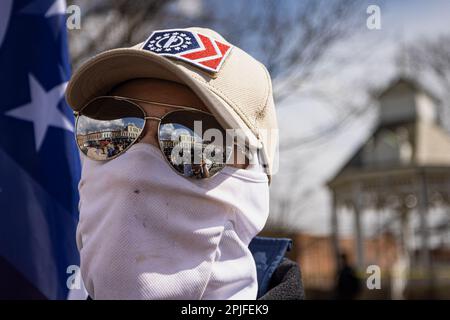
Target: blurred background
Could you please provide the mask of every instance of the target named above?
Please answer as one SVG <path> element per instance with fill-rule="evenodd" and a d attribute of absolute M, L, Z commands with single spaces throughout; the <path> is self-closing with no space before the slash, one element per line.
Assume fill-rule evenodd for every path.
<path fill-rule="evenodd" d="M 263 234 L 294 239 L 294 245 L 289 255 L 301 265 L 307 299 L 415 299 L 419 298 L 450 299 L 450 4 L 448 0 L 411 1 L 353 0 L 134 0 L 67 0 L 67 6 L 78 5 L 81 15 L 81 28 L 68 30 L 71 69 L 76 70 L 84 60 L 104 50 L 133 45 L 145 40 L 152 30 L 195 26 L 212 28 L 265 64 L 272 77 L 280 130 L 279 170 L 271 186 L 271 213 Z"/>

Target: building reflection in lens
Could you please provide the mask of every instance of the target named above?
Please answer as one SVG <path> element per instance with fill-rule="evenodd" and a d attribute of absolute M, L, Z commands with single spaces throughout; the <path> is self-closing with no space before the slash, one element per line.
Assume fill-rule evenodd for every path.
<path fill-rule="evenodd" d="M 110 159 L 129 147 L 139 136 L 142 130 L 142 126 L 140 127 L 132 122 L 113 130 L 107 129 L 92 131 L 89 130 L 87 133 L 77 135 L 77 142 L 82 152 L 92 159 L 101 160 L 105 160 Z"/>
<path fill-rule="evenodd" d="M 172 137 L 165 136 L 160 138 L 161 149 L 168 160 L 179 173 L 187 177 L 193 177 L 199 179 L 210 177 L 214 175 L 224 167 L 225 162 L 221 155 L 225 153 L 222 152 L 223 147 L 212 144 L 211 141 L 198 141 L 199 139 L 188 133 L 184 133 L 180 134 L 173 134 Z"/>

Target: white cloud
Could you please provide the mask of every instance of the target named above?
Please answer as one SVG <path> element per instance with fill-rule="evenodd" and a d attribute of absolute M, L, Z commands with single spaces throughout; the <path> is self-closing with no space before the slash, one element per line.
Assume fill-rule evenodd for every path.
<path fill-rule="evenodd" d="M 109 121 L 101 121 L 82 116 L 82 117 L 79 118 L 77 125 L 78 132 L 82 134 L 109 129 L 116 129 L 123 128 L 125 125 L 124 119 L 120 119 Z"/>

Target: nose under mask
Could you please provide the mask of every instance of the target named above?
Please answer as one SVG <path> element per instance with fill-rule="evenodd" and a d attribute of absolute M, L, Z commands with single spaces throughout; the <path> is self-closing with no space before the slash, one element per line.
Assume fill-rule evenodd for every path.
<path fill-rule="evenodd" d="M 79 185 L 80 197 L 80 219 L 77 232 L 77 242 L 80 252 L 82 277 L 87 290 L 94 299 L 255 299 L 257 292 L 256 267 L 248 245 L 251 239 L 260 232 L 267 220 L 269 208 L 268 178 L 258 164 L 251 165 L 246 169 L 239 169 L 228 166 L 212 178 L 200 180 L 187 179 L 174 171 L 167 162 L 159 149 L 150 144 L 138 143 L 118 158 L 105 162 L 94 161 L 87 158 L 83 159 L 82 178 Z"/>

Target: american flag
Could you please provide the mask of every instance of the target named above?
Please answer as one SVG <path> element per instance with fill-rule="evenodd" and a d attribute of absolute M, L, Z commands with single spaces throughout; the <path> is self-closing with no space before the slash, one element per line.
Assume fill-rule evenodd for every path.
<path fill-rule="evenodd" d="M 64 91 L 70 75 L 66 36 L 65 0 L 1 0 L 0 5 L 0 297 L 21 298 L 66 299 L 68 292 L 68 266 L 80 264 L 75 241 L 75 232 L 78 219 L 77 206 L 78 202 L 77 187 L 80 174 L 80 164 L 73 134 L 73 117 L 64 99 Z"/>

